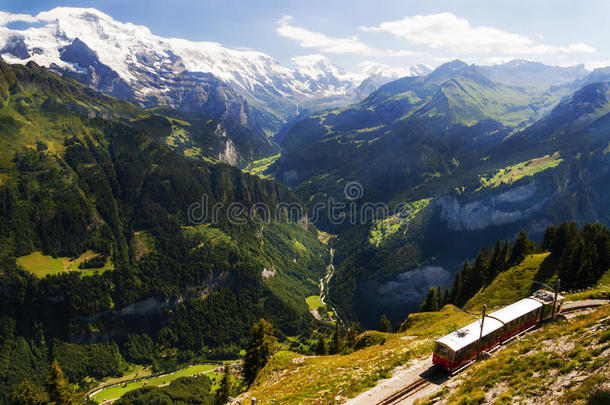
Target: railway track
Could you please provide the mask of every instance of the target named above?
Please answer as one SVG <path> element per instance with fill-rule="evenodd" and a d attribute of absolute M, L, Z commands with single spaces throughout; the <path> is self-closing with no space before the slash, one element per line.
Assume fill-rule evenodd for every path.
<path fill-rule="evenodd" d="M 432 383 L 424 378 L 419 377 L 418 379 L 409 385 L 391 395 L 378 403 L 378 405 L 390 405 L 399 403 L 402 400 L 425 388 Z"/>
<path fill-rule="evenodd" d="M 564 308 L 562 309 L 560 314 L 564 314 L 567 313 L 580 311 L 597 307 L 609 304 L 610 300 L 598 299 L 594 299 L 590 300 L 585 300 L 568 302 L 564 304 Z"/>

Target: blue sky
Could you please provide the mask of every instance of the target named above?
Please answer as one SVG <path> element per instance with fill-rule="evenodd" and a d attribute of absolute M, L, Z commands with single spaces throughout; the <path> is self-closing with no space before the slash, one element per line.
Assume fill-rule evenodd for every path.
<path fill-rule="evenodd" d="M 289 66 L 292 57 L 320 53 L 348 70 L 357 71 L 363 62 L 372 61 L 395 67 L 404 67 L 420 63 L 435 66 L 446 60 L 458 58 L 471 62 L 486 64 L 517 58 L 562 65 L 585 63 L 590 67 L 610 65 L 609 27 L 606 20 L 610 14 L 610 2 L 605 0 L 593 1 L 542 0 L 480 1 L 465 0 L 461 1 L 316 0 L 299 1 L 291 0 L 178 0 L 172 1 L 146 0 L 53 1 L 25 0 L 1 0 L 0 9 L 13 13 L 35 14 L 59 6 L 94 7 L 120 21 L 146 25 L 156 35 L 217 42 L 225 46 L 251 48 L 268 54 Z"/>

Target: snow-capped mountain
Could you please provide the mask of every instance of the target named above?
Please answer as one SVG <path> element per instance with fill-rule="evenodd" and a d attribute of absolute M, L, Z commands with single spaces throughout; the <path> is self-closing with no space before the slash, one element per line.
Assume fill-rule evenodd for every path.
<path fill-rule="evenodd" d="M 164 104 L 181 110 L 202 112 L 217 118 L 225 118 L 259 132 L 262 126 L 270 134 L 297 113 L 299 103 L 306 109 L 308 104 L 322 106 L 335 103 L 352 101 L 387 81 L 397 78 L 398 72 L 383 73 L 381 66 L 364 74 L 345 73 L 319 54 L 293 58 L 294 68 L 285 67 L 266 54 L 254 51 L 230 49 L 213 42 L 195 42 L 183 39 L 155 36 L 147 27 L 117 21 L 96 9 L 60 7 L 32 16 L 11 17 L 9 13 L 2 13 L 6 21 L 19 19 L 33 24 L 25 29 L 9 29 L 0 22 L 0 56 L 10 63 L 26 63 L 31 60 L 107 93 L 136 102 L 146 107 Z M 368 76 L 372 76 L 365 90 L 358 87 Z"/>
<path fill-rule="evenodd" d="M 411 76 L 424 76 L 430 73 L 433 70 L 428 66 L 421 64 L 405 68 L 393 68 L 386 65 L 371 61 L 360 63 L 360 66 L 365 77 L 356 90 L 356 99 L 360 100 L 365 98 L 379 87 L 394 80 L 404 77 Z"/>

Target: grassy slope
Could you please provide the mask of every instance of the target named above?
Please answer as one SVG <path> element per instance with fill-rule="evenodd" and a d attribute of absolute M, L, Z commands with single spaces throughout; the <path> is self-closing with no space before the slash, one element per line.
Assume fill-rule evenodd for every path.
<path fill-rule="evenodd" d="M 481 80 L 462 77 L 458 77 L 443 84 L 440 89 L 424 107 L 416 114 L 422 114 L 431 117 L 445 116 L 451 123 L 458 123 L 468 126 L 473 125 L 479 121 L 486 119 L 492 119 L 509 126 L 518 126 L 529 120 L 539 116 L 535 111 L 551 101 L 542 102 L 536 99 L 535 93 L 529 94 L 526 90 L 498 85 L 491 85 Z M 531 105 L 536 105 L 536 109 L 531 108 Z"/>
<path fill-rule="evenodd" d="M 559 156 L 559 152 L 552 155 L 547 155 L 515 164 L 501 169 L 495 173 L 488 180 L 485 175 L 480 177 L 481 187 L 495 187 L 499 186 L 503 183 L 509 184 L 527 176 L 532 176 L 542 171 L 558 166 L 563 160 Z"/>
<path fill-rule="evenodd" d="M 549 256 L 549 252 L 530 255 L 521 263 L 501 273 L 487 286 L 483 288 L 465 304 L 464 309 L 479 311 L 484 303 L 491 308 L 507 305 L 520 299 L 527 297 L 531 291 L 543 287 L 538 285 L 533 285 L 532 281 L 536 280 L 548 273 L 548 268 L 553 268 L 552 264 L 544 260 Z M 566 301 L 573 300 L 603 298 L 610 299 L 610 270 L 608 270 L 592 288 L 585 291 L 565 294 Z M 557 276 L 553 275 L 540 281 L 550 285 L 554 283 Z"/>
<path fill-rule="evenodd" d="M 149 115 L 146 111 L 131 104 L 99 93 L 69 79 L 60 81 L 55 74 L 34 65 L 30 68 L 23 66 L 0 64 L 0 141 L 4 147 L 0 150 L 0 164 L 5 167 L 9 166 L 15 151 L 36 147 L 36 142 L 44 141 L 50 152 L 61 153 L 64 149 L 64 141 L 69 135 L 90 134 L 91 130 L 85 125 L 80 117 L 64 114 L 56 114 L 57 106 L 62 106 L 81 114 L 92 116 L 101 116 L 113 119 L 137 118 Z"/>
<path fill-rule="evenodd" d="M 275 155 L 263 158 L 249 163 L 243 170 L 251 174 L 259 176 L 266 179 L 272 179 L 274 175 L 270 174 L 265 174 L 268 168 L 280 158 L 280 154 L 275 154 Z"/>
<path fill-rule="evenodd" d="M 310 310 L 316 310 L 320 308 L 320 307 L 324 307 L 324 304 L 323 304 L 319 295 L 311 295 L 313 296 L 309 296 L 306 298 L 306 302 Z"/>
<path fill-rule="evenodd" d="M 60 257 L 55 257 L 44 255 L 39 251 L 32 252 L 31 254 L 17 258 L 17 264 L 26 270 L 41 278 L 50 275 L 71 272 L 77 272 L 81 275 L 92 275 L 98 273 L 100 274 L 108 270 L 112 270 L 113 266 L 110 258 L 108 258 L 106 263 L 102 268 L 80 269 L 77 267 L 86 260 L 99 256 L 97 253 L 89 250 L 76 258 Z"/>
<path fill-rule="evenodd" d="M 410 325 L 404 333 L 389 334 L 377 332 L 364 332 L 370 334 L 379 334 L 387 339 L 383 345 L 376 345 L 345 355 L 315 356 L 304 356 L 296 353 L 284 351 L 277 352 L 261 372 L 251 389 L 244 395 L 242 403 L 247 402 L 246 398 L 255 397 L 261 402 L 266 403 L 273 400 L 279 403 L 302 404 L 319 402 L 326 403 L 333 401 L 338 396 L 344 399 L 356 396 L 360 392 L 375 385 L 376 381 L 390 376 L 390 372 L 396 367 L 416 358 L 430 354 L 433 348 L 433 338 L 445 334 L 468 323 L 471 317 L 448 305 L 442 312 L 413 314 L 409 317 Z"/>
<path fill-rule="evenodd" d="M 543 262 L 548 257 L 549 253 L 541 253 L 528 256 L 523 262 L 499 274 L 488 286 L 484 287 L 473 297 L 466 304 L 464 309 L 480 310 L 483 304 L 487 304 L 490 307 L 496 307 L 506 305 L 528 296 L 531 290 L 531 285 Z"/>
<path fill-rule="evenodd" d="M 610 323 L 610 306 L 605 306 L 590 314 L 581 316 L 571 321 L 547 325 L 542 329 L 529 334 L 494 354 L 490 360 L 475 364 L 460 377 L 461 383 L 453 392 L 446 389 L 434 398 L 435 403 L 441 396 L 446 404 L 515 403 L 528 401 L 528 403 L 591 404 L 601 404 L 610 399 L 610 392 L 600 391 L 602 384 L 610 379 L 610 369 L 607 358 L 610 347 L 610 334 L 608 330 Z M 592 402 L 594 398 L 601 402 Z M 423 403 L 432 403 L 428 400 Z"/>
<path fill-rule="evenodd" d="M 490 403 L 512 403 L 512 399 L 526 399 L 535 400 L 547 395 L 555 395 L 561 404 L 586 398 L 610 375 L 607 357 L 610 339 L 610 334 L 607 330 L 610 325 L 610 307 L 605 306 L 588 315 L 579 317 L 567 323 L 548 324 L 542 329 L 527 335 L 503 348 L 489 360 L 474 365 L 460 378 L 464 383 L 452 392 L 446 389 L 433 398 L 441 397 L 451 404 L 477 404 L 482 402 L 487 392 L 494 388 L 494 397 Z M 328 403 L 349 398 L 375 385 L 378 380 L 389 377 L 392 369 L 413 359 L 431 354 L 433 338 L 447 333 L 470 322 L 470 317 L 447 305 L 441 312 L 412 314 L 406 332 L 393 334 L 382 334 L 378 332 L 365 332 L 382 335 L 387 339 L 384 344 L 376 345 L 345 355 L 317 356 L 306 356 L 286 351 L 277 352 L 259 375 L 254 385 L 240 399 L 243 403 L 253 396 L 265 403 L 289 403 L 293 404 Z M 555 390 L 558 383 L 564 389 L 559 391 Z"/>
<path fill-rule="evenodd" d="M 0 152 L 0 164 L 7 165 L 14 152 L 25 147 L 36 147 L 36 141 L 44 141 L 51 152 L 61 153 L 64 148 L 63 141 L 67 134 L 89 133 L 89 129 L 76 120 L 68 120 L 64 117 L 52 116 L 39 110 L 51 111 L 55 105 L 62 105 L 80 113 L 92 117 L 101 117 L 124 122 L 133 127 L 146 131 L 149 135 L 185 156 L 209 162 L 219 162 L 219 155 L 225 151 L 224 138 L 217 135 L 218 121 L 200 114 L 182 112 L 165 107 L 161 107 L 145 110 L 127 102 L 101 94 L 75 81 L 66 78 L 64 82 L 55 81 L 56 75 L 45 69 L 34 65 L 29 66 L 9 65 L 3 63 L 0 67 L 0 140 L 5 137 L 11 141 Z M 228 134 L 237 148 L 239 164 L 244 162 L 251 147 L 256 157 L 276 151 L 272 144 L 264 140 L 256 139 L 244 129 L 240 134 L 238 129 Z M 26 75 L 33 70 L 39 75 L 30 83 L 32 78 Z M 9 88 L 14 80 L 19 80 L 19 85 Z"/>
<path fill-rule="evenodd" d="M 150 378 L 143 380 L 126 384 L 125 386 L 121 385 L 116 386 L 105 389 L 97 393 L 91 397 L 94 401 L 100 403 L 106 400 L 119 398 L 128 392 L 145 386 L 164 386 L 181 377 L 189 377 L 199 373 L 208 372 L 218 367 L 217 365 L 202 364 L 188 367 L 182 370 L 180 370 L 169 375 Z M 212 377 L 212 373 L 208 373 L 208 377 Z"/>

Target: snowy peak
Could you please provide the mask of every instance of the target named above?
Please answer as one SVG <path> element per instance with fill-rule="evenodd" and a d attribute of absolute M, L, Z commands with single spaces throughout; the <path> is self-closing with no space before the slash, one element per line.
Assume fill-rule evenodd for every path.
<path fill-rule="evenodd" d="M 355 86 L 363 81 L 367 75 L 346 72 L 342 69 L 332 63 L 329 58 L 322 55 L 305 55 L 292 58 L 292 62 L 296 67 L 294 74 L 295 79 L 304 85 L 303 92 L 308 92 L 318 97 L 328 97 L 346 95 L 351 95 Z"/>
<path fill-rule="evenodd" d="M 313 79 L 309 71 L 292 70 L 282 66 L 269 56 L 260 52 L 225 48 L 214 42 L 196 42 L 175 38 L 165 38 L 153 35 L 147 27 L 117 21 L 100 11 L 89 8 L 56 8 L 47 12 L 43 12 L 34 17 L 39 22 L 47 22 L 41 27 L 31 27 L 21 32 L 25 47 L 13 39 L 12 49 L 20 48 L 17 56 L 21 60 L 30 59 L 46 67 L 61 58 L 60 50 L 71 44 L 76 38 L 96 53 L 101 63 L 116 71 L 123 80 L 134 84 L 140 80 L 137 70 L 142 69 L 179 72 L 183 70 L 199 73 L 209 73 L 252 96 L 264 99 L 269 96 L 312 97 L 311 85 L 302 78 Z M 324 79 L 340 73 L 330 62 L 317 61 L 318 77 Z M 352 87 L 364 78 L 357 75 L 342 75 L 340 81 L 349 81 Z M 29 56 L 22 51 L 32 47 L 42 48 L 43 53 Z M 0 34 L 0 38 L 15 38 L 15 32 L 2 27 L 4 35 Z M 299 59 L 300 66 L 304 66 L 304 59 Z"/>
<path fill-rule="evenodd" d="M 404 68 L 392 68 L 387 65 L 371 61 L 361 62 L 360 67 L 367 78 L 362 81 L 357 90 L 357 99 L 361 100 L 365 98 L 383 85 L 390 82 L 404 77 L 425 76 L 429 74 L 432 70 L 427 66 L 422 64 Z"/>
<path fill-rule="evenodd" d="M 295 105 L 323 106 L 327 103 L 350 103 L 361 94 L 366 95 L 384 83 L 405 75 L 421 74 L 426 68 L 392 69 L 382 64 L 357 74 L 346 72 L 331 63 L 329 59 L 320 55 L 308 55 L 295 57 L 291 68 L 283 66 L 270 56 L 253 50 L 230 49 L 213 42 L 197 42 L 176 38 L 166 38 L 155 35 L 145 26 L 117 21 L 110 16 L 92 8 L 73 8 L 60 7 L 32 16 L 20 16 L 13 19 L 9 13 L 2 13 L 0 20 L 0 54 L 8 63 L 25 63 L 33 61 L 109 94 L 128 99 L 146 107 L 164 104 L 173 107 L 205 112 L 215 117 L 240 116 L 240 123 L 257 127 L 250 109 L 258 110 L 259 125 L 277 125 L 292 119 L 296 111 Z M 6 23 L 16 19 L 29 23 L 29 27 L 19 30 L 6 28 Z M 266 127 L 268 134 L 278 128 Z M 358 86 L 367 80 L 366 89 Z"/>
<path fill-rule="evenodd" d="M 334 77 L 339 81 L 355 83 L 355 82 L 362 81 L 366 76 L 359 74 L 349 73 L 345 71 L 331 62 L 330 59 L 322 55 L 313 54 L 295 57 L 290 60 L 297 66 L 296 72 L 311 79 L 316 79 Z"/>
<path fill-rule="evenodd" d="M 359 65 L 365 75 L 370 76 L 378 76 L 396 79 L 403 77 L 418 76 L 424 76 L 428 74 L 432 71 L 429 66 L 422 64 L 404 68 L 402 67 L 394 68 L 387 65 L 371 61 L 365 61 Z"/>

